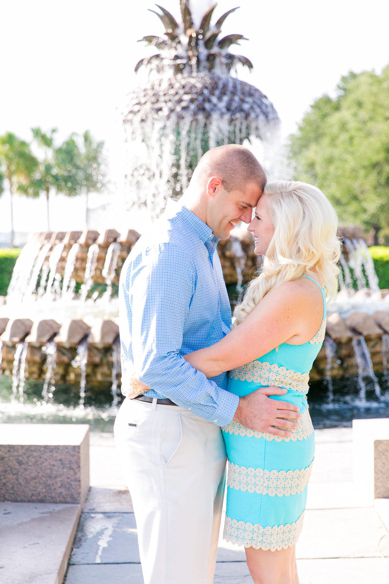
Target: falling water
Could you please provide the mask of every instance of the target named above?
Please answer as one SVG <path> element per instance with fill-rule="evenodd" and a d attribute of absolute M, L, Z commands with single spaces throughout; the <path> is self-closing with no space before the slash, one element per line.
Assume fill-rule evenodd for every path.
<path fill-rule="evenodd" d="M 246 261 L 246 257 L 239 239 L 234 237 L 231 242 L 231 251 L 234 256 L 234 264 L 235 264 L 237 280 L 236 285 L 236 291 L 238 294 L 237 305 L 241 302 L 244 290 L 243 285 L 243 270 L 245 266 Z"/>
<path fill-rule="evenodd" d="M 57 243 L 54 247 L 50 255 L 49 262 L 49 274 L 47 286 L 45 293 L 45 299 L 48 299 L 49 301 L 58 296 L 58 278 L 56 278 L 56 270 L 64 248 L 64 243 Z M 60 280 L 60 276 L 58 273 L 59 278 Z"/>
<path fill-rule="evenodd" d="M 336 354 L 337 344 L 327 335 L 324 342 L 324 346 L 325 350 L 326 358 L 325 379 L 327 383 L 328 393 L 327 398 L 327 402 L 331 404 L 333 401 L 333 384 L 331 374 L 332 367 Z"/>
<path fill-rule="evenodd" d="M 130 209 L 146 207 L 151 218 L 156 218 L 165 209 L 167 198 L 180 196 L 186 188 L 194 167 L 204 152 L 217 146 L 232 143 L 242 144 L 245 140 L 255 136 L 264 141 L 275 134 L 279 120 L 276 111 L 266 96 L 256 88 L 234 77 L 204 72 L 193 75 L 159 76 L 145 86 L 136 88 L 129 94 L 123 114 L 126 149 L 126 168 L 125 205 Z"/>
<path fill-rule="evenodd" d="M 347 262 L 344 257 L 343 253 L 341 251 L 340 256 L 340 262 L 343 269 L 344 278 L 344 282 L 346 289 L 348 289 L 352 290 L 353 288 L 352 278 L 351 275 L 348 263 Z"/>
<path fill-rule="evenodd" d="M 97 243 L 91 245 L 88 251 L 84 280 L 84 282 L 81 288 L 80 295 L 82 301 L 85 302 L 89 292 L 93 284 L 93 277 L 96 267 L 99 248 Z"/>
<path fill-rule="evenodd" d="M 25 368 L 27 352 L 27 343 L 24 341 L 20 341 L 22 342 L 17 343 L 13 365 L 12 378 L 12 399 L 14 402 L 19 394 L 19 401 L 23 403 L 24 399 L 25 373 Z"/>
<path fill-rule="evenodd" d="M 354 244 L 359 253 L 361 257 L 363 266 L 368 280 L 368 285 L 369 289 L 373 292 L 377 292 L 379 289 L 379 281 L 374 267 L 374 263 L 369 251 L 368 247 L 363 239 L 359 239 Z"/>
<path fill-rule="evenodd" d="M 42 350 L 47 355 L 46 362 L 46 366 L 47 368 L 45 376 L 42 394 L 43 399 L 46 404 L 48 400 L 52 398 L 55 390 L 54 379 L 54 370 L 56 362 L 57 348 L 55 341 L 49 341 Z"/>
<path fill-rule="evenodd" d="M 350 239 L 344 237 L 344 243 L 346 247 L 349 257 L 348 262 L 350 267 L 353 269 L 354 277 L 356 281 L 358 290 L 366 288 L 366 283 L 365 278 L 363 272 L 363 261 L 362 254 L 358 252 L 358 250 L 355 244 L 356 240 L 351 241 Z"/>
<path fill-rule="evenodd" d="M 366 344 L 366 342 L 363 336 L 359 336 L 357 337 L 353 337 L 352 342 L 356 361 L 358 368 L 358 382 L 360 389 L 359 399 L 362 405 L 366 405 L 366 386 L 364 381 L 364 377 L 369 377 L 373 380 L 375 393 L 377 397 L 381 398 L 381 390 L 377 378 L 374 373 L 370 353 Z"/>
<path fill-rule="evenodd" d="M 117 242 L 113 242 L 108 248 L 103 270 L 102 271 L 102 276 L 106 279 L 107 289 L 103 297 L 107 301 L 109 301 L 112 295 L 112 282 L 115 276 L 115 271 L 121 248 L 120 244 Z"/>
<path fill-rule="evenodd" d="M 35 241 L 31 241 L 24 246 L 16 262 L 12 275 L 11 281 L 8 288 L 7 297 L 7 302 L 17 302 L 21 300 L 26 289 L 41 246 L 39 242 Z"/>
<path fill-rule="evenodd" d="M 75 358 L 71 363 L 73 367 L 80 367 L 81 374 L 80 385 L 80 399 L 79 404 L 80 408 L 84 408 L 85 399 L 86 391 L 86 370 L 88 355 L 88 341 L 87 337 L 81 341 L 77 347 L 77 354 Z"/>
<path fill-rule="evenodd" d="M 112 346 L 113 350 L 112 359 L 113 357 L 112 380 L 111 392 L 113 400 L 112 403 L 112 408 L 116 408 L 118 406 L 120 394 L 118 386 L 117 375 L 120 370 L 120 346 L 119 341 L 114 342 Z"/>
<path fill-rule="evenodd" d="M 382 354 L 383 370 L 384 378 L 389 384 L 389 373 L 388 369 L 389 351 L 389 334 L 385 332 L 382 336 Z"/>
<path fill-rule="evenodd" d="M 31 275 L 24 297 L 28 299 L 34 294 L 42 267 L 49 251 L 51 247 L 51 243 L 46 243 L 41 249 L 34 265 Z"/>
<path fill-rule="evenodd" d="M 64 277 L 62 289 L 62 300 L 72 299 L 73 294 L 76 282 L 72 277 L 75 265 L 77 253 L 78 253 L 80 245 L 76 243 L 71 246 L 66 262 L 64 273 Z"/>
<path fill-rule="evenodd" d="M 38 300 L 42 299 L 45 293 L 48 275 L 49 275 L 49 269 L 48 265 L 43 265 L 41 272 L 41 274 L 39 286 L 38 290 L 37 295 Z"/>

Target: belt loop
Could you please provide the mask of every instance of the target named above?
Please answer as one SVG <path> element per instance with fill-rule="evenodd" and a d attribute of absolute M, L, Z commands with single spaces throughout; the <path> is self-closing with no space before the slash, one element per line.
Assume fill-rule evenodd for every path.
<path fill-rule="evenodd" d="M 155 410 L 156 410 L 157 404 L 157 398 L 153 398 L 152 404 L 152 408 L 150 409 Z"/>

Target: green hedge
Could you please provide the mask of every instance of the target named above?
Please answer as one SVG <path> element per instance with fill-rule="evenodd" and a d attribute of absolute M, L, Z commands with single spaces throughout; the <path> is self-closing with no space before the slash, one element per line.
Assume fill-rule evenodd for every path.
<path fill-rule="evenodd" d="M 13 248 L 15 249 L 0 249 L 0 295 L 4 296 L 7 292 L 8 287 L 11 279 L 13 269 L 17 259 L 20 255 L 21 249 Z"/>
<path fill-rule="evenodd" d="M 381 246 L 374 246 L 369 248 L 370 253 L 373 259 L 376 272 L 379 279 L 380 289 L 389 289 L 389 247 Z M 13 269 L 17 259 L 19 257 L 21 250 L 16 248 L 12 249 L 0 249 L 0 295 L 6 295 Z"/>
<path fill-rule="evenodd" d="M 374 262 L 375 270 L 377 274 L 379 280 L 379 284 L 381 289 L 389 289 L 389 247 L 381 246 L 371 246 L 369 250 Z"/>

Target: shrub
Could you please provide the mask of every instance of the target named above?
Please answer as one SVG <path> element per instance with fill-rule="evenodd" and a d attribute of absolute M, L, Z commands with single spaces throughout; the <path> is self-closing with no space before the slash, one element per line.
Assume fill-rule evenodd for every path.
<path fill-rule="evenodd" d="M 7 291 L 11 278 L 13 269 L 17 259 L 19 257 L 21 250 L 16 248 L 12 249 L 0 249 L 0 295 L 6 295 Z"/>
<path fill-rule="evenodd" d="M 377 274 L 379 280 L 379 284 L 381 289 L 389 289 L 389 247 L 381 246 L 371 246 L 369 250 L 374 262 L 375 270 Z"/>

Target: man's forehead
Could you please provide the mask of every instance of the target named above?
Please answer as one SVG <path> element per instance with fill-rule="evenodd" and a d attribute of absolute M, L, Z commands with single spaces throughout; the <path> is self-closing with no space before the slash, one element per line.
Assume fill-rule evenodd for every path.
<path fill-rule="evenodd" d="M 241 193 L 241 202 L 246 205 L 250 207 L 255 208 L 259 200 L 263 193 L 262 189 L 258 185 L 254 184 L 249 184 L 245 191 Z"/>

